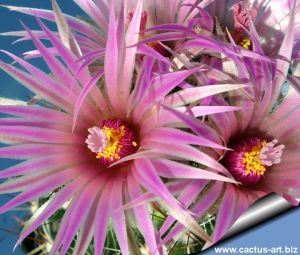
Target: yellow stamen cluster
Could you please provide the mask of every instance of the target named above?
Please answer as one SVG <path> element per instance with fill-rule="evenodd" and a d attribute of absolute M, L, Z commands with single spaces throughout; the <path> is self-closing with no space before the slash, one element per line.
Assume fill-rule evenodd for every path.
<path fill-rule="evenodd" d="M 113 161 L 114 160 L 119 160 L 120 158 L 119 152 L 123 147 L 121 143 L 120 144 L 120 140 L 125 134 L 125 126 L 120 126 L 120 127 L 116 129 L 112 128 L 109 128 L 105 126 L 102 128 L 106 135 L 108 142 L 108 143 L 105 149 L 101 152 L 97 154 L 97 157 L 98 159 L 102 157 L 104 158 L 108 158 Z"/>
<path fill-rule="evenodd" d="M 146 44 L 148 45 L 148 46 L 152 48 L 155 48 L 158 44 L 158 42 L 150 42 Z"/>
<path fill-rule="evenodd" d="M 267 144 L 265 141 L 262 142 L 258 145 L 253 147 L 251 152 L 245 152 L 244 155 L 243 161 L 246 172 L 247 175 L 253 172 L 259 175 L 264 175 L 266 169 L 262 163 L 259 156 L 260 156 L 261 149 Z"/>
<path fill-rule="evenodd" d="M 249 50 L 249 48 L 250 50 L 252 46 L 252 42 L 249 37 L 245 37 L 240 41 L 238 43 L 239 45 L 244 48 Z"/>
<path fill-rule="evenodd" d="M 250 38 L 251 37 L 249 37 L 243 33 L 239 31 L 233 31 L 229 34 L 231 34 L 232 38 L 236 44 L 248 50 L 252 50 L 252 42 Z M 231 42 L 230 41 L 228 34 L 225 32 L 224 32 L 227 42 Z"/>

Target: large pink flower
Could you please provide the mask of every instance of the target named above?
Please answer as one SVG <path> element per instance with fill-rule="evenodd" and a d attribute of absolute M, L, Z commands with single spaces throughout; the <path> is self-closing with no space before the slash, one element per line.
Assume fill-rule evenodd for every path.
<path fill-rule="evenodd" d="M 154 72 L 155 59 L 145 56 L 139 71 L 135 72 L 136 47 L 123 47 L 137 44 L 143 3 L 139 0 L 125 36 L 126 16 L 115 18 L 114 6 L 110 8 L 107 41 L 103 66 L 91 77 L 88 67 L 82 66 L 73 48 L 69 49 L 37 18 L 43 34 L 52 45 L 51 51 L 45 47 L 38 35 L 24 26 L 29 38 L 33 41 L 38 51 L 50 69 L 51 74 L 46 73 L 22 59 L 8 52 L 4 52 L 23 68 L 20 69 L 0 61 L 0 67 L 44 100 L 46 104 L 30 106 L 0 106 L 0 111 L 10 116 L 0 120 L 0 134 L 1 142 L 11 145 L 0 149 L 0 157 L 24 160 L 21 163 L 1 171 L 0 178 L 12 178 L 0 185 L 0 192 L 5 193 L 22 192 L 0 208 L 1 214 L 27 201 L 52 194 L 27 222 L 18 242 L 19 243 L 53 214 L 63 206 L 67 207 L 50 254 L 65 254 L 77 234 L 74 254 L 83 254 L 94 236 L 95 254 L 102 254 L 107 228 L 111 217 L 122 254 L 129 254 L 128 237 L 131 231 L 131 219 L 134 219 L 148 246 L 151 254 L 159 254 L 161 250 L 158 246 L 154 227 L 146 203 L 140 203 L 131 210 L 125 212 L 122 207 L 131 201 L 145 201 L 139 198 L 145 190 L 158 197 L 161 204 L 171 215 L 205 241 L 211 240 L 193 218 L 173 196 L 160 177 L 176 179 L 210 179 L 233 182 L 231 175 L 221 164 L 200 150 L 199 147 L 209 147 L 226 150 L 214 137 L 210 140 L 202 135 L 212 132 L 211 128 L 200 121 L 196 117 L 239 110 L 239 107 L 225 106 L 199 106 L 192 104 L 208 96 L 245 87 L 232 80 L 232 84 L 193 87 L 185 80 L 201 70 L 210 77 L 215 75 L 200 67 L 189 70 L 166 73 L 161 75 Z M 183 189 L 186 184 L 179 182 L 175 189 Z M 198 168 L 191 166 L 191 162 L 196 162 L 204 167 Z M 190 118 L 189 112 L 195 116 Z"/>
<path fill-rule="evenodd" d="M 210 155 L 215 157 L 231 173 L 238 184 L 225 184 L 218 182 L 209 182 L 201 180 L 192 182 L 178 195 L 178 199 L 184 203 L 196 215 L 201 215 L 214 205 L 218 204 L 216 223 L 213 236 L 213 242 L 217 242 L 226 232 L 244 211 L 254 202 L 261 197 L 274 192 L 285 198 L 293 205 L 297 205 L 300 197 L 300 184 L 298 180 L 300 172 L 299 149 L 300 144 L 299 137 L 299 103 L 300 96 L 291 86 L 288 95 L 283 99 L 280 92 L 285 84 L 289 84 L 299 88 L 299 84 L 295 81 L 294 77 L 288 74 L 292 53 L 295 15 L 293 11 L 289 18 L 289 22 L 286 33 L 283 39 L 275 62 L 261 60 L 237 59 L 235 65 L 223 65 L 222 70 L 239 70 L 234 74 L 239 74 L 241 79 L 248 81 L 251 85 L 246 89 L 246 93 L 234 92 L 224 97 L 220 95 L 213 96 L 208 103 L 215 106 L 219 105 L 238 106 L 242 107 L 241 111 L 214 115 L 209 118 L 209 122 L 225 143 L 233 151 L 226 151 L 212 150 Z M 250 22 L 250 37 L 253 44 L 253 50 L 257 52 L 263 52 L 257 34 L 253 31 L 253 26 Z M 178 224 L 169 232 L 164 240 L 166 242 L 176 238 L 177 234 L 183 231 L 184 227 Z M 160 231 L 161 235 L 175 222 L 170 216 Z M 201 194 L 201 201 L 197 202 L 198 195 Z"/>

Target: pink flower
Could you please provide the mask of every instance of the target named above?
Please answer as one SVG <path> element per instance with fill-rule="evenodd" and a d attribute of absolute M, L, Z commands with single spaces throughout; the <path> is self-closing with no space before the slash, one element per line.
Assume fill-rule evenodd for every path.
<path fill-rule="evenodd" d="M 227 184 L 219 182 L 208 182 L 203 180 L 191 181 L 179 194 L 178 199 L 196 215 L 201 215 L 217 203 L 219 209 L 214 211 L 216 215 L 216 224 L 213 235 L 213 242 L 217 242 L 226 232 L 246 209 L 254 202 L 261 197 L 274 192 L 282 196 L 293 205 L 297 205 L 300 197 L 300 184 L 298 180 L 300 173 L 299 151 L 300 145 L 299 134 L 299 107 L 300 97 L 295 88 L 299 91 L 299 82 L 289 73 L 293 44 L 295 14 L 293 11 L 289 18 L 289 23 L 275 62 L 264 60 L 255 60 L 247 58 L 237 58 L 230 64 L 235 63 L 238 71 L 234 75 L 238 75 L 250 83 L 249 87 L 245 89 L 246 93 L 239 91 L 224 95 L 216 95 L 210 98 L 208 104 L 215 106 L 219 105 L 238 106 L 242 107 L 241 111 L 219 114 L 209 117 L 209 122 L 225 144 L 233 150 L 229 151 L 211 150 L 210 155 L 216 158 L 232 175 L 238 184 Z M 164 238 L 164 242 L 168 242 L 185 228 L 178 223 Z M 254 43 L 253 51 L 263 53 L 256 33 L 251 30 L 251 39 Z M 160 231 L 161 236 L 174 223 L 174 219 L 169 217 Z M 283 100 L 280 95 L 283 85 L 288 83 L 290 86 L 288 95 Z M 224 65 L 222 70 L 234 70 L 233 65 L 228 66 Z"/>
<path fill-rule="evenodd" d="M 24 60 L 8 52 L 2 51 L 23 68 L 20 69 L 0 61 L 0 67 L 45 101 L 47 105 L 21 106 L 0 106 L 0 112 L 11 116 L 0 120 L 0 141 L 10 145 L 0 149 L 0 156 L 21 160 L 21 163 L 1 171 L 0 178 L 12 178 L 0 185 L 0 191 L 4 193 L 21 192 L 15 197 L 0 208 L 0 212 L 3 213 L 25 202 L 52 194 L 25 225 L 19 239 L 18 244 L 66 203 L 68 204 L 50 254 L 65 254 L 77 234 L 74 254 L 83 254 L 94 237 L 95 254 L 101 254 L 105 240 L 107 227 L 111 218 L 122 254 L 129 254 L 128 240 L 132 218 L 143 236 L 151 254 L 159 254 L 162 250 L 158 246 L 155 231 L 144 196 L 144 191 L 151 192 L 167 212 L 205 241 L 211 240 L 193 218 L 173 196 L 160 177 L 176 179 L 209 179 L 232 182 L 231 175 L 221 164 L 199 149 L 199 147 L 211 147 L 226 150 L 224 146 L 204 135 L 213 130 L 196 118 L 213 114 L 239 110 L 239 107 L 225 106 L 192 106 L 195 102 L 212 95 L 246 87 L 240 84 L 227 84 L 193 87 L 185 80 L 199 71 L 200 67 L 189 70 L 169 72 L 162 74 L 154 73 L 155 59 L 145 56 L 138 72 L 134 72 L 137 47 L 124 47 L 137 44 L 142 14 L 142 2 L 138 1 L 126 34 L 123 34 L 126 23 L 126 16 L 121 16 L 116 20 L 114 5 L 109 10 L 109 16 L 106 47 L 103 53 L 105 62 L 92 77 L 88 69 L 76 55 L 79 49 L 69 33 L 69 45 L 65 44 L 38 19 L 43 37 L 25 27 L 27 38 L 33 41 L 39 54 L 49 66 L 51 76 Z M 45 36 L 52 46 L 50 51 L 41 41 Z M 137 205 L 125 213 L 124 206 L 129 203 Z M 191 167 L 190 162 L 201 164 L 202 168 Z M 186 186 L 180 182 L 176 189 L 181 189 Z M 77 20 L 73 25 L 79 25 Z"/>

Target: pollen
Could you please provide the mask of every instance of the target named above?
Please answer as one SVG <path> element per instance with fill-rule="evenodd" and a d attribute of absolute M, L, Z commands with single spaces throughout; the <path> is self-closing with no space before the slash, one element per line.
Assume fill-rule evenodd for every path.
<path fill-rule="evenodd" d="M 264 175 L 266 169 L 261 160 L 260 159 L 260 153 L 263 147 L 267 144 L 266 141 L 262 141 L 259 145 L 255 146 L 254 146 L 250 152 L 245 152 L 244 155 L 243 161 L 245 169 L 245 173 L 248 175 L 253 172 L 259 175 Z"/>
<path fill-rule="evenodd" d="M 250 38 L 249 37 L 245 37 L 240 41 L 238 42 L 238 46 L 239 45 L 244 48 L 250 50 L 251 50 L 252 46 L 252 42 Z"/>
<path fill-rule="evenodd" d="M 232 38 L 236 44 L 246 49 L 251 50 L 252 50 L 252 42 L 249 36 L 245 35 L 246 34 L 240 31 L 234 30 L 236 31 L 232 31 L 231 34 Z M 229 43 L 230 41 L 228 35 L 226 35 L 226 38 Z"/>
<path fill-rule="evenodd" d="M 99 126 L 88 129 L 89 134 L 86 140 L 88 147 L 92 152 L 96 153 L 96 158 L 106 167 L 108 167 L 115 162 L 119 160 L 136 152 L 138 148 L 138 142 L 137 138 L 133 129 L 125 120 L 121 119 L 109 119 L 101 121 Z M 120 166 L 124 166 L 126 164 L 120 164 Z"/>
<path fill-rule="evenodd" d="M 119 153 L 123 147 L 120 141 L 121 139 L 125 134 L 125 127 L 123 126 L 118 127 L 120 128 L 114 129 L 116 128 L 111 128 L 104 126 L 103 129 L 104 132 L 108 141 L 107 146 L 102 152 L 98 153 L 97 157 L 98 159 L 101 158 L 101 157 L 110 159 L 112 161 L 116 159 L 120 159 L 120 157 Z"/>

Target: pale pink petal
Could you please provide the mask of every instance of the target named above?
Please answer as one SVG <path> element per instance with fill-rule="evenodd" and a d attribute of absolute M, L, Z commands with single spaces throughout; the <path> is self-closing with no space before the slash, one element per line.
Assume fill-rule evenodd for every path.
<path fill-rule="evenodd" d="M 236 183 L 235 179 L 228 178 L 209 171 L 209 170 L 205 169 L 197 168 L 183 164 L 173 161 L 164 159 L 160 159 L 158 160 L 152 160 L 152 162 L 156 168 L 156 170 L 161 177 L 164 177 L 172 179 L 192 179 L 215 180 L 232 183 Z"/>
<path fill-rule="evenodd" d="M 150 250 L 151 254 L 155 255 L 159 255 L 153 223 L 149 215 L 149 213 L 146 206 L 145 205 L 141 205 L 139 206 L 133 208 L 133 209 L 138 228 L 144 237 L 147 244 Z M 133 200 L 140 196 L 142 194 L 141 189 L 137 180 L 136 180 L 132 174 L 128 174 L 127 182 L 128 190 L 129 195 L 131 200 Z"/>
<path fill-rule="evenodd" d="M 25 191 L 19 195 L 14 198 L 4 205 L 0 207 L 0 212 L 2 213 L 7 211 L 14 207 L 15 207 L 21 204 L 46 194 L 58 187 L 66 183 L 71 179 L 76 177 L 80 172 L 81 171 L 76 168 L 71 168 L 66 170 L 55 173 L 42 179 L 43 180 L 38 181 L 33 184 Z"/>
<path fill-rule="evenodd" d="M 75 192 L 79 190 L 89 181 L 95 176 L 91 174 L 89 175 L 82 175 L 77 178 L 72 182 L 59 191 L 58 190 L 57 194 L 40 207 L 28 221 L 26 222 L 18 240 L 17 245 L 21 243 L 25 238 L 47 219 L 59 209 L 61 208 L 63 204 L 67 202 Z"/>
<path fill-rule="evenodd" d="M 77 197 L 72 200 L 72 204 L 73 203 L 77 204 L 73 208 L 72 212 L 68 220 L 68 226 L 64 230 L 64 236 L 62 241 L 62 247 L 60 253 L 61 255 L 65 255 L 75 235 L 79 229 L 81 224 L 84 222 L 90 213 L 90 211 L 93 207 L 94 202 L 95 203 L 102 186 L 105 179 L 103 176 L 98 177 L 93 180 L 88 184 L 84 188 Z M 81 228 L 85 228 L 84 224 Z"/>
<path fill-rule="evenodd" d="M 120 208 L 123 204 L 123 178 L 118 178 L 113 182 L 112 191 L 112 196 L 113 198 L 111 202 L 112 210 L 113 211 L 112 216 L 112 223 L 113 221 L 115 231 L 118 241 L 122 254 L 128 254 L 128 248 L 126 223 L 125 218 L 125 214 L 123 210 L 120 210 L 116 211 L 116 209 Z"/>
<path fill-rule="evenodd" d="M 213 85 L 197 87 L 186 89 L 172 94 L 166 97 L 165 102 L 164 100 L 164 105 L 175 107 L 182 106 L 196 101 L 216 94 L 238 89 L 242 89 L 248 85 L 240 84 L 223 84 L 221 85 Z"/>

